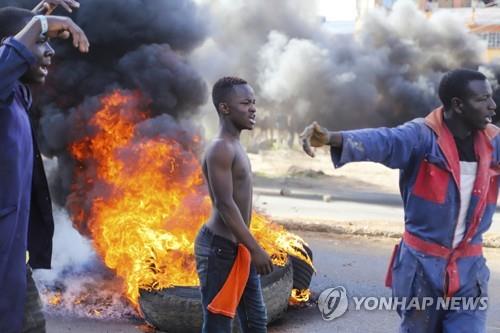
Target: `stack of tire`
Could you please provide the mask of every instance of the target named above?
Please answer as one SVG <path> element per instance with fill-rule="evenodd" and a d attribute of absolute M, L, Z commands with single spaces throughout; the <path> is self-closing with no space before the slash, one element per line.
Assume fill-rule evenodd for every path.
<path fill-rule="evenodd" d="M 202 310 L 199 287 L 174 287 L 156 291 L 151 291 L 141 290 L 139 301 L 140 308 L 146 321 L 162 332 L 174 333 L 179 332 L 187 333 L 194 332 L 200 332 L 202 324 Z M 294 282 L 292 262 L 291 260 L 283 267 L 275 266 L 272 273 L 261 277 L 261 283 L 268 316 L 268 324 L 284 316 L 286 312 L 290 295 Z M 233 332 L 240 332 L 236 319 L 234 322 Z"/>

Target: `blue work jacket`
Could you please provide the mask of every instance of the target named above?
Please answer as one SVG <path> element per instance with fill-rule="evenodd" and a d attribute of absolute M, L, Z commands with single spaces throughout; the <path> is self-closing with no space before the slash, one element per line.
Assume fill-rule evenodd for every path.
<path fill-rule="evenodd" d="M 36 60 L 29 50 L 13 38 L 8 38 L 0 48 L 0 333 L 19 333 L 22 328 L 22 324 L 26 290 L 26 261 L 27 241 L 32 181 L 33 161 L 34 156 L 31 126 L 27 111 L 30 107 L 30 99 L 29 90 L 18 81 L 21 77 Z"/>
<path fill-rule="evenodd" d="M 341 132 L 343 140 L 342 148 L 331 148 L 331 157 L 336 168 L 347 163 L 357 161 L 371 161 L 381 163 L 391 168 L 400 169 L 399 185 L 404 207 L 405 236 L 393 254 L 387 281 L 392 287 L 394 296 L 408 297 L 412 296 L 412 283 L 419 266 L 435 295 L 458 296 L 468 296 L 473 294 L 475 289 L 479 294 L 486 294 L 489 272 L 482 254 L 482 235 L 490 227 L 497 203 L 500 141 L 499 130 L 495 125 L 488 125 L 486 129 L 474 132 L 474 149 L 478 164 L 477 172 L 470 203 L 466 216 L 466 234 L 456 249 L 452 247 L 460 209 L 460 169 L 458 153 L 454 139 L 443 119 L 443 109 L 438 107 L 425 118 L 416 119 L 394 128 L 365 129 Z"/>

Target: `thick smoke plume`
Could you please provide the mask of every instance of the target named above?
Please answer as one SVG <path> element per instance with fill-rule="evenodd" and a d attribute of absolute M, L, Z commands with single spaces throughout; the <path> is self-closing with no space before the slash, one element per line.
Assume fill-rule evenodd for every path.
<path fill-rule="evenodd" d="M 234 73 L 244 75 L 252 82 L 259 98 L 261 115 L 265 118 L 270 118 L 276 128 L 285 123 L 295 132 L 311 121 L 316 119 L 331 129 L 341 129 L 372 126 L 394 125 L 413 118 L 425 115 L 433 108 L 440 104 L 436 92 L 437 85 L 444 72 L 459 67 L 477 68 L 483 61 L 486 46 L 478 38 L 468 33 L 463 22 L 448 14 L 436 13 L 429 19 L 410 1 L 399 1 L 389 13 L 382 10 L 374 10 L 366 16 L 354 35 L 333 35 L 317 17 L 310 2 L 296 1 L 282 1 L 280 9 L 270 10 L 268 2 L 262 0 L 249 2 L 219 2 L 215 5 L 210 5 L 213 33 L 203 46 L 195 51 L 192 57 L 197 69 L 210 80 L 214 80 L 220 73 Z M 205 70 L 208 59 L 225 59 L 218 67 L 212 66 Z"/>
<path fill-rule="evenodd" d="M 80 55 L 66 42 L 56 44 L 58 56 L 47 85 L 39 99 L 39 137 L 44 155 L 59 157 L 60 175 L 54 185 L 57 202 L 64 206 L 72 176 L 72 158 L 67 155 L 67 146 L 93 130 L 85 128 L 75 132 L 75 119 L 89 119 L 95 110 L 96 97 L 115 89 L 140 90 L 153 115 L 168 114 L 174 121 L 192 116 L 207 100 L 207 86 L 223 75 L 239 75 L 250 81 L 256 90 L 259 101 L 261 120 L 265 118 L 278 128 L 285 125 L 292 131 L 297 131 L 310 121 L 316 120 L 333 129 L 388 125 L 393 125 L 427 113 L 439 104 L 435 89 L 444 72 L 457 67 L 477 68 L 483 61 L 485 46 L 479 39 L 468 33 L 463 23 L 450 15 L 437 13 L 428 18 L 410 1 L 398 1 L 390 13 L 376 9 L 367 15 L 354 35 L 333 35 L 317 15 L 315 1 L 290 0 L 271 4 L 266 0 L 244 1 L 176 1 L 154 0 L 146 1 L 85 0 L 72 17 L 87 33 L 92 43 L 89 55 Z M 0 5 L 14 4 L 29 8 L 35 5 L 37 1 L 19 0 L 0 0 Z"/>
<path fill-rule="evenodd" d="M 254 86 L 259 100 L 261 124 L 267 122 L 276 127 L 286 127 L 294 133 L 314 119 L 332 129 L 392 125 L 426 114 L 439 104 L 435 89 L 444 72 L 457 67 L 477 68 L 483 61 L 485 46 L 479 39 L 468 33 L 463 23 L 450 15 L 436 13 L 429 19 L 410 1 L 398 1 L 390 13 L 377 9 L 367 15 L 354 35 L 334 35 L 317 15 L 315 1 L 290 0 L 271 4 L 267 1 L 176 1 L 154 0 L 146 1 L 84 0 L 80 9 L 72 17 L 87 33 L 91 41 L 91 53 L 81 56 L 66 42 L 56 44 L 57 61 L 49 78 L 48 86 L 39 97 L 38 133 L 44 155 L 58 157 L 60 173 L 53 185 L 57 204 L 64 205 L 69 191 L 75 164 L 66 151 L 69 144 L 92 132 L 92 128 L 75 127 L 76 120 L 90 119 L 98 103 L 97 97 L 114 89 L 139 90 L 153 117 L 165 113 L 173 123 L 167 127 L 177 126 L 179 120 L 195 115 L 201 105 L 215 114 L 207 100 L 207 81 L 210 85 L 220 76 L 233 74 L 244 77 Z M 19 0 L 0 0 L 0 5 L 14 4 L 26 7 L 34 6 L 37 1 Z M 165 116 L 158 123 L 165 124 Z M 179 125 L 178 133 L 185 127 Z M 155 125 L 148 125 L 155 132 Z"/>
<path fill-rule="evenodd" d="M 98 108 L 98 97 L 117 89 L 139 91 L 152 118 L 163 114 L 169 117 L 158 117 L 158 129 L 166 129 L 165 121 L 170 122 L 168 128 L 177 130 L 162 135 L 175 135 L 182 131 L 194 131 L 193 126 L 182 126 L 177 122 L 195 113 L 198 107 L 207 101 L 207 89 L 204 79 L 187 63 L 185 55 L 204 41 L 207 32 L 205 18 L 197 5 L 191 1 L 137 0 L 82 0 L 81 7 L 72 14 L 73 20 L 83 28 L 91 42 L 91 52 L 86 55 L 79 54 L 68 42 L 54 41 L 56 52 L 55 63 L 52 67 L 47 84 L 37 97 L 37 108 L 32 112 L 36 114 L 39 143 L 43 154 L 50 157 L 58 156 L 59 172 L 52 185 L 53 195 L 57 203 L 63 206 L 70 191 L 75 164 L 68 154 L 68 145 L 93 131 L 86 123 Z M 0 6 L 13 5 L 25 8 L 33 8 L 38 1 L 18 0 L 0 0 Z M 150 131 L 157 132 L 155 121 L 149 118 L 148 127 Z M 62 8 L 53 13 L 66 15 Z"/>

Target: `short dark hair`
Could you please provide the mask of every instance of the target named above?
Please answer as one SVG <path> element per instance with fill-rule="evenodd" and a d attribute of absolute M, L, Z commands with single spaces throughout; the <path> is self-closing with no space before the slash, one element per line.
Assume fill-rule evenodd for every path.
<path fill-rule="evenodd" d="M 239 85 L 248 84 L 247 81 L 238 77 L 230 76 L 226 76 L 228 77 L 223 77 L 218 80 L 214 85 L 212 91 L 212 100 L 215 107 L 218 112 L 218 107 L 220 103 L 225 101 L 228 95 L 232 90 L 235 85 Z"/>
<path fill-rule="evenodd" d="M 463 99 L 467 96 L 467 92 L 468 86 L 471 81 L 480 80 L 480 81 L 487 80 L 486 76 L 482 73 L 474 70 L 466 69 L 458 69 L 447 72 L 440 81 L 438 92 L 439 92 L 439 97 L 445 109 L 451 108 L 451 102 L 452 98 L 457 97 Z"/>
<path fill-rule="evenodd" d="M 5 7 L 0 9 L 0 41 L 7 37 L 16 35 L 27 23 L 34 15 L 34 13 L 26 9 L 19 8 L 15 7 Z"/>

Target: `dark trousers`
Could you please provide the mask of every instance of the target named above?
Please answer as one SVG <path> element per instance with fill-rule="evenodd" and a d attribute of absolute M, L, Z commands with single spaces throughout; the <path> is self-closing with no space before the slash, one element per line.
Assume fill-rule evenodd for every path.
<path fill-rule="evenodd" d="M 27 270 L 27 289 L 25 307 L 24 315 L 23 320 L 23 328 L 22 333 L 46 333 L 45 324 L 45 319 L 42 310 L 42 303 L 39 294 L 38 290 L 32 276 L 32 270 L 28 265 Z"/>
<path fill-rule="evenodd" d="M 207 307 L 222 287 L 231 269 L 237 253 L 237 244 L 222 237 L 213 234 L 207 227 L 203 226 L 197 236 L 195 243 L 195 251 L 197 271 L 199 277 L 203 311 L 203 333 L 230 333 L 231 329 L 232 319 L 223 315 L 215 314 L 208 311 Z M 242 297 L 237 310 L 237 315 L 242 332 L 246 333 L 249 332 L 256 333 L 267 332 L 267 315 L 262 293 L 260 278 L 252 264 L 251 266 L 250 275 Z"/>

